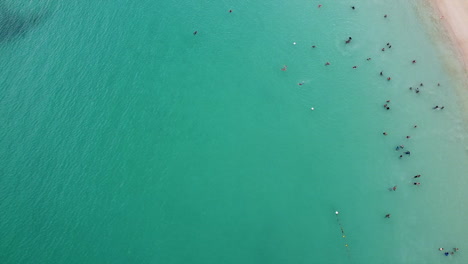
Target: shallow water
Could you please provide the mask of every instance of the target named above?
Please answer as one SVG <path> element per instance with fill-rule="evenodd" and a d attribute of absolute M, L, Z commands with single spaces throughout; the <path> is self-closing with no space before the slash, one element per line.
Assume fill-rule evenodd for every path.
<path fill-rule="evenodd" d="M 466 136 L 456 88 L 459 84 L 448 71 L 432 36 L 420 21 L 429 11 L 402 0 L 396 2 L 368 1 L 351 10 L 352 1 L 309 2 L 301 0 L 262 3 L 251 1 L 199 1 L 192 3 L 142 1 L 134 2 L 121 0 L 108 3 L 93 1 L 62 3 L 53 1 L 8 3 L 8 8 L 26 14 L 47 10 L 47 19 L 1 45 L 0 76 L 0 148 L 3 154 L 0 183 L 0 258 L 3 263 L 359 263 L 440 263 L 447 260 L 437 248 L 460 247 L 461 251 L 449 257 L 453 263 L 464 263 L 467 232 L 464 228 L 468 213 L 461 208 L 468 179 L 462 177 L 468 167 Z M 399 159 L 394 147 L 401 144 L 412 154 Z M 421 186 L 412 186 L 412 176 L 422 173 Z M 408 90 L 423 82 L 420 94 Z M 444 111 L 432 110 L 433 105 L 445 105 Z M 391 99 L 389 112 L 381 106 Z M 389 41 L 393 48 L 381 51 Z M 398 186 L 396 193 L 387 190 L 394 185 Z M 347 45 L 343 42 L 350 36 L 354 39 Z M 338 223 L 335 210 L 340 211 Z"/>

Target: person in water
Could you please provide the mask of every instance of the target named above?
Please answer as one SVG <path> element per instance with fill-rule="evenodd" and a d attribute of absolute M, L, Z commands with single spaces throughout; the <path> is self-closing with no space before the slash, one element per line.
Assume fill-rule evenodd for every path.
<path fill-rule="evenodd" d="M 392 190 L 395 191 L 396 191 L 397 187 L 398 186 L 393 186 Z"/>
<path fill-rule="evenodd" d="M 391 216 L 391 214 L 387 214 L 386 213 L 385 218 L 390 218 Z"/>
<path fill-rule="evenodd" d="M 418 178 L 422 176 L 420 175 L 415 175 L 414 178 Z"/>
<path fill-rule="evenodd" d="M 410 151 L 406 151 L 405 153 L 406 155 L 410 155 L 411 154 Z"/>
<path fill-rule="evenodd" d="M 381 71 L 380 74 L 380 76 L 383 76 L 383 71 Z"/>
<path fill-rule="evenodd" d="M 412 184 L 416 185 L 420 185 L 420 183 L 419 182 L 415 182 Z"/>
<path fill-rule="evenodd" d="M 195 31 L 194 30 L 193 35 L 196 35 L 198 32 L 199 31 Z"/>
<path fill-rule="evenodd" d="M 385 136 L 388 135 L 387 132 L 383 132 L 384 137 Z"/>

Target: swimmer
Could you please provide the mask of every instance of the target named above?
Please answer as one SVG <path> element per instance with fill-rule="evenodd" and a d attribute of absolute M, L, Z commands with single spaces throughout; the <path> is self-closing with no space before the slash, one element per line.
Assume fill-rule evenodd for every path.
<path fill-rule="evenodd" d="M 325 65 L 326 66 L 330 65 L 330 63 L 328 62 L 326 62 Z"/>
<path fill-rule="evenodd" d="M 407 139 L 411 138 L 409 137 L 411 136 L 406 136 Z"/>
<path fill-rule="evenodd" d="M 399 158 L 401 159 L 403 156 L 404 155 L 400 155 Z"/>
<path fill-rule="evenodd" d="M 413 60 L 412 62 L 413 64 L 416 63 L 416 60 Z"/>
<path fill-rule="evenodd" d="M 384 18 L 387 18 L 387 15 L 385 13 Z"/>
<path fill-rule="evenodd" d="M 387 80 L 390 81 L 391 79 L 391 77 L 388 77 Z"/>
<path fill-rule="evenodd" d="M 383 71 L 381 71 L 380 74 L 380 76 L 383 76 Z"/>
<path fill-rule="evenodd" d="M 406 151 L 405 153 L 406 155 L 410 155 L 411 154 L 410 151 Z"/>
<path fill-rule="evenodd" d="M 404 145 L 400 145 L 400 148 L 403 149 L 404 149 Z"/>
<path fill-rule="evenodd" d="M 433 106 L 433 109 L 438 109 L 439 107 L 437 104 L 434 108 Z"/>
<path fill-rule="evenodd" d="M 385 48 L 382 48 L 381 51 L 385 51 Z"/>
<path fill-rule="evenodd" d="M 423 86 L 423 83 L 420 83 L 420 86 Z"/>
<path fill-rule="evenodd" d="M 390 110 L 390 106 L 389 108 L 387 105 L 386 110 Z"/>
<path fill-rule="evenodd" d="M 397 187 L 398 186 L 395 186 L 391 189 L 394 191 L 396 191 Z"/>
<path fill-rule="evenodd" d="M 318 8 L 322 7 L 321 3 L 320 5 L 319 3 Z"/>
<path fill-rule="evenodd" d="M 355 10 L 355 6 L 350 7 L 354 10 Z"/>
<path fill-rule="evenodd" d="M 412 184 L 416 185 L 420 185 L 420 183 L 419 182 L 415 182 Z"/>
<path fill-rule="evenodd" d="M 439 109 L 443 110 L 445 107 L 443 106 Z"/>
<path fill-rule="evenodd" d="M 367 61 L 370 61 L 371 60 L 370 56 L 368 59 L 367 57 Z"/>
<path fill-rule="evenodd" d="M 445 256 L 449 256 L 449 253 L 447 252 L 444 253 Z"/>
<path fill-rule="evenodd" d="M 385 44 L 388 46 L 391 44 L 389 43 Z"/>
<path fill-rule="evenodd" d="M 421 175 L 416 175 L 412 178 L 417 178 L 421 177 Z"/>
<path fill-rule="evenodd" d="M 393 46 L 389 45 L 388 48 L 391 48 Z"/>
<path fill-rule="evenodd" d="M 437 86 L 440 86 L 440 83 L 437 83 Z"/>
<path fill-rule="evenodd" d="M 412 90 L 412 87 L 409 87 L 409 90 Z"/>
<path fill-rule="evenodd" d="M 400 148 L 398 145 L 395 150 L 398 151 Z"/>
<path fill-rule="evenodd" d="M 299 86 L 301 86 L 305 83 L 303 82 L 298 83 Z"/>
<path fill-rule="evenodd" d="M 312 48 L 316 48 L 316 46 L 314 45 L 312 45 Z"/>
<path fill-rule="evenodd" d="M 391 214 L 387 214 L 386 213 L 385 218 L 390 218 L 391 216 Z"/>
<path fill-rule="evenodd" d="M 387 132 L 383 132 L 384 137 L 385 136 L 388 135 Z"/>
<path fill-rule="evenodd" d="M 415 125 L 414 124 L 413 128 L 417 128 L 419 126 Z"/>
<path fill-rule="evenodd" d="M 390 103 L 390 100 L 386 100 L 387 103 Z"/>
<path fill-rule="evenodd" d="M 352 68 L 356 69 L 357 67 L 358 66 L 353 66 Z"/>
<path fill-rule="evenodd" d="M 419 93 L 420 92 L 419 88 L 416 88 L 416 93 Z"/>
<path fill-rule="evenodd" d="M 439 248 L 439 251 L 443 251 L 445 249 L 443 248 Z"/>
<path fill-rule="evenodd" d="M 455 253 L 456 252 L 459 251 L 459 248 L 454 248 Z"/>
<path fill-rule="evenodd" d="M 198 32 L 199 31 L 195 31 L 194 30 L 193 35 L 196 35 Z"/>
<path fill-rule="evenodd" d="M 284 65 L 282 69 L 281 67 L 281 71 L 286 71 L 287 69 L 287 65 Z"/>
<path fill-rule="evenodd" d="M 228 13 L 232 13 L 232 9 L 228 11 L 230 12 Z"/>
<path fill-rule="evenodd" d="M 389 104 L 384 104 L 384 108 L 386 108 L 388 105 Z"/>

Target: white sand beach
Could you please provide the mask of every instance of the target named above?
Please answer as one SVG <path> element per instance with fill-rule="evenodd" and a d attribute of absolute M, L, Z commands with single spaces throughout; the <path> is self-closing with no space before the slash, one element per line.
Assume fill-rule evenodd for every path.
<path fill-rule="evenodd" d="M 444 26 L 447 30 L 452 40 L 456 45 L 459 51 L 460 59 L 465 67 L 465 72 L 468 72 L 468 1 L 464 0 L 432 0 L 433 5 L 439 14 L 439 18 L 440 18 Z"/>

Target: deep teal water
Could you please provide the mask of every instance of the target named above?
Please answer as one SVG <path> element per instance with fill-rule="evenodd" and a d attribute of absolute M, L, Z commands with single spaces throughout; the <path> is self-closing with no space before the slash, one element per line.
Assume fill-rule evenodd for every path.
<path fill-rule="evenodd" d="M 369 1 L 357 4 L 350 1 L 198 1 L 187 3 L 171 1 L 43 1 L 4 1 L 0 7 L 3 20 L 14 26 L 1 28 L 0 59 L 0 147 L 2 159 L 0 167 L 0 263 L 446 263 L 466 263 L 467 213 L 465 209 L 468 163 L 466 133 L 463 121 L 461 82 L 447 65 L 456 65 L 434 35 L 437 30 L 421 1 Z M 399 159 L 395 146 L 403 144 L 412 156 Z M 454 256 L 445 257 L 437 248 L 461 248 Z M 412 175 L 421 174 L 421 186 L 412 186 Z M 424 82 L 420 95 L 408 89 Z M 432 111 L 433 105 L 445 105 L 444 111 Z M 390 99 L 390 112 L 381 106 Z M 349 45 L 343 43 L 350 35 L 354 39 Z M 393 47 L 382 52 L 388 41 Z M 397 184 L 396 193 L 387 189 Z"/>

